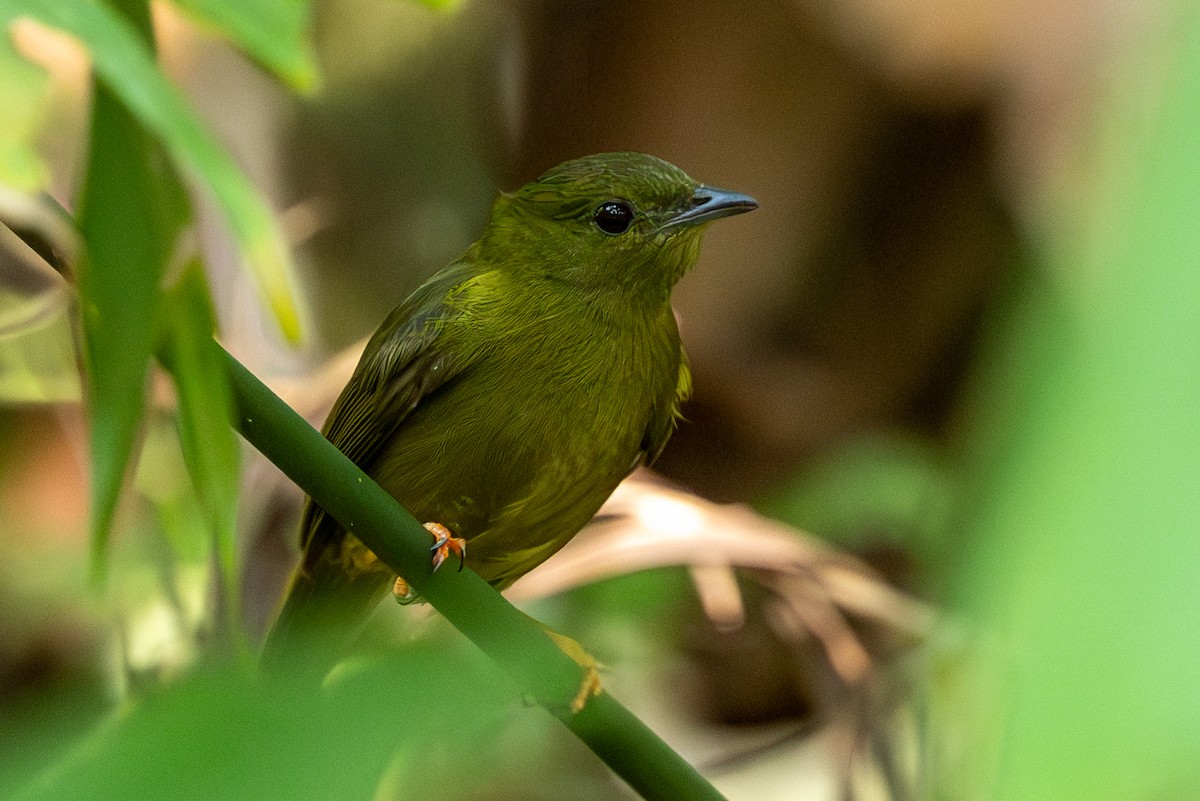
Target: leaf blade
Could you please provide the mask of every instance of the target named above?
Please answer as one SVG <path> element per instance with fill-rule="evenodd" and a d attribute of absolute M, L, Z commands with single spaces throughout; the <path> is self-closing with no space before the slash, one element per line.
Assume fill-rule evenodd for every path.
<path fill-rule="evenodd" d="M 22 59 L 16 50 L 9 36 L 0 36 L 0 182 L 20 192 L 33 193 L 45 188 L 49 179 L 48 169 L 33 144 L 33 137 L 41 126 L 50 87 L 49 76 L 44 70 Z"/>
<path fill-rule="evenodd" d="M 196 18 L 212 26 L 299 92 L 311 92 L 319 86 L 319 76 L 308 36 L 310 4 L 299 0 L 244 0 L 234 3 L 217 0 L 175 0 L 175 5 Z"/>
<path fill-rule="evenodd" d="M 234 408 L 222 351 L 213 339 L 215 321 L 202 269 L 198 261 L 192 261 L 186 267 L 179 281 L 168 290 L 163 305 L 163 326 L 164 344 L 177 390 L 179 435 L 185 463 L 213 541 L 226 630 L 231 641 L 240 645 L 240 569 L 235 537 L 240 468 L 240 448 L 230 424 Z"/>
<path fill-rule="evenodd" d="M 144 407 L 147 367 L 152 348 L 159 298 L 159 284 L 176 237 L 186 220 L 187 208 L 180 188 L 169 174 L 146 133 L 107 89 L 98 86 L 94 96 L 88 168 L 79 202 L 79 223 L 87 254 L 79 274 L 88 405 L 91 428 L 91 537 L 93 576 L 103 577 L 110 531 Z"/>
<path fill-rule="evenodd" d="M 259 192 L 196 117 L 183 98 L 157 68 L 149 48 L 127 21 L 94 0 L 12 0 L 0 12 L 5 25 L 20 17 L 29 17 L 78 38 L 90 51 L 96 76 L 145 128 L 159 138 L 181 172 L 195 177 L 211 194 L 221 210 L 271 312 L 285 337 L 293 343 L 301 340 L 302 326 L 288 251 L 278 226 Z"/>

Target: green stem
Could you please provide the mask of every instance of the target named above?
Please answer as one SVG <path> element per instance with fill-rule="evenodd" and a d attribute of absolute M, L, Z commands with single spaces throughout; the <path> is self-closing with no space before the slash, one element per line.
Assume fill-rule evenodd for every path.
<path fill-rule="evenodd" d="M 230 375 L 237 413 L 236 426 L 243 436 L 373 551 L 385 563 L 405 577 L 429 603 L 494 660 L 529 694 L 560 720 L 645 799 L 722 799 L 712 785 L 627 709 L 604 691 L 590 700 L 577 715 L 569 710 L 582 678 L 581 668 L 550 641 L 541 628 L 472 571 L 431 570 L 428 532 L 408 512 L 230 355 Z"/>

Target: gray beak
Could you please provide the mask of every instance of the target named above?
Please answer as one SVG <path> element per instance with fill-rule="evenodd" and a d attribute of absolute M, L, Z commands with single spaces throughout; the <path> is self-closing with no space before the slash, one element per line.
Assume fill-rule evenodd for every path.
<path fill-rule="evenodd" d="M 695 191 L 691 200 L 691 206 L 665 223 L 662 228 L 667 229 L 704 223 L 723 217 L 739 214 L 753 210 L 758 207 L 757 201 L 748 195 L 708 186 L 701 185 Z"/>

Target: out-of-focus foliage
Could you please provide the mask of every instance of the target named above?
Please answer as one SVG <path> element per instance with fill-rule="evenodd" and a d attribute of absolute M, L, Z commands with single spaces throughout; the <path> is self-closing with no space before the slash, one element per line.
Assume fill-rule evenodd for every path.
<path fill-rule="evenodd" d="M 24 246 L 6 227 L 5 322 L 2 345 L 5 398 L 38 401 L 71 399 L 75 366 L 68 313 L 78 312 L 91 438 L 92 533 L 94 564 L 103 568 L 122 486 L 143 427 L 150 428 L 140 487 L 158 510 L 161 530 L 149 537 L 135 525 L 126 530 L 118 584 L 94 611 L 118 616 L 121 635 L 104 661 L 86 641 L 59 665 L 57 637 L 90 625 L 72 605 L 49 633 L 8 625 L 0 642 L 13 699 L 2 699 L 10 722 L 3 760 L 19 760 L 18 783 L 44 768 L 107 704 L 131 687 L 140 688 L 195 658 L 193 643 L 213 640 L 204 600 L 210 553 L 221 578 L 224 640 L 237 639 L 239 571 L 233 537 L 237 506 L 239 447 L 228 424 L 232 407 L 211 337 L 215 327 L 206 281 L 186 230 L 194 221 L 177 170 L 216 200 L 287 335 L 297 337 L 299 319 L 291 294 L 287 250 L 259 192 L 201 124 L 187 102 L 154 62 L 149 4 L 138 0 L 43 2 L 21 0 L 0 6 L 5 133 L 0 140 L 0 214 L 32 246 Z M 32 194 L 50 184 L 38 150 L 47 76 L 16 52 L 36 60 L 62 50 L 64 32 L 94 70 L 88 153 L 72 222 L 53 201 Z M 196 10 L 297 86 L 311 85 L 315 71 L 305 49 L 306 3 L 200 3 Z M 156 417 L 148 427 L 143 420 L 150 355 L 157 346 L 178 369 L 179 433 L 168 435 Z M 44 620 L 40 589 L 20 586 L 13 608 Z M 118 667 L 113 687 L 82 666 L 94 663 Z M 51 267 L 78 281 L 77 304 Z M 77 706 L 76 724 L 65 725 L 57 703 Z M 87 598 L 81 579 L 57 592 Z M 181 447 L 195 489 L 176 491 L 187 484 L 179 457 Z M 91 767 L 110 776 L 113 788 L 121 785 L 122 771 Z"/>
<path fill-rule="evenodd" d="M 179 437 L 183 453 L 204 517 L 213 536 L 223 609 L 228 617 L 224 622 L 227 636 L 237 639 L 241 630 L 240 611 L 241 569 L 235 537 L 238 502 L 240 449 L 229 422 L 235 411 L 228 383 L 213 378 L 222 375 L 225 367 L 221 350 L 213 339 L 216 326 L 199 262 L 192 261 L 186 266 L 178 282 L 165 297 L 163 307 L 163 328 L 168 334 L 167 348 L 179 394 Z"/>
<path fill-rule="evenodd" d="M 6 226 L 0 233 L 0 400 L 15 402 L 70 400 L 79 396 L 79 386 L 68 322 L 69 292 L 66 282 Z M 47 209 L 32 196 L 47 187 L 51 175 L 36 148 L 36 138 L 45 119 L 50 90 L 48 75 L 41 68 L 21 58 L 8 36 L 0 36 L 0 218 L 12 225 L 29 222 Z"/>
<path fill-rule="evenodd" d="M 304 0 L 246 0 L 242 3 L 225 0 L 176 0 L 176 4 L 205 22 L 217 27 L 239 46 L 298 90 L 311 91 L 318 85 L 319 75 L 311 54 L 308 26 L 309 3 Z"/>
<path fill-rule="evenodd" d="M 104 571 L 111 526 L 143 412 L 147 367 L 154 346 L 161 282 L 190 212 L 180 183 L 155 144 L 108 89 L 100 85 L 94 94 L 88 168 L 79 202 L 78 219 L 87 254 L 78 272 L 91 435 L 92 528 L 93 562 L 98 571 Z"/>
<path fill-rule="evenodd" d="M 1044 231 L 1045 272 L 1017 298 L 980 393 L 986 431 L 971 522 L 972 554 L 957 577 L 957 598 L 991 625 L 999 644 L 988 655 L 1005 688 L 992 715 L 999 743 L 996 788 L 1001 799 L 1172 799 L 1193 797 L 1200 782 L 1200 693 L 1200 639 L 1194 630 L 1200 595 L 1200 320 L 1200 225 L 1200 5 L 1177 3 L 1122 61 L 1103 94 L 1095 137 L 1078 172 L 1065 182 L 1054 201 L 1059 210 Z"/>
<path fill-rule="evenodd" d="M 872 554 L 893 579 L 931 589 L 929 567 L 945 562 L 955 490 L 943 460 L 933 449 L 916 440 L 875 437 L 849 443 L 822 458 L 815 459 L 799 474 L 789 477 L 756 505 L 766 513 L 792 522 L 810 531 L 820 531 L 825 539 L 865 554 Z M 925 576 L 908 576 L 910 565 L 924 565 Z M 891 563 L 900 557 L 902 564 Z"/>
<path fill-rule="evenodd" d="M 102 567 L 109 532 L 142 412 L 146 371 L 159 319 L 160 285 L 170 259 L 183 259 L 181 233 L 190 218 L 178 179 L 163 154 L 210 190 L 224 213 L 286 336 L 299 337 L 299 318 L 291 292 L 287 252 L 273 218 L 248 180 L 196 119 L 190 108 L 153 62 L 149 5 L 136 0 L 111 7 L 91 0 L 49 3 L 24 0 L 4 5 L 6 45 L 0 65 L 19 82 L 10 92 L 15 135 L 6 138 L 0 160 L 16 172 L 16 189 L 34 189 L 40 165 L 30 154 L 25 139 L 37 115 L 40 74 L 19 75 L 7 37 L 32 20 L 76 37 L 88 51 L 96 75 L 88 166 L 77 215 L 87 254 L 78 268 L 92 437 L 92 532 L 94 560 Z M 247 4 L 200 2 L 188 4 L 195 13 L 211 21 L 297 86 L 311 86 L 316 75 L 302 35 L 307 17 L 307 3 L 262 1 Z M 217 470 L 224 471 L 223 490 L 214 496 L 215 471 L 199 470 L 199 485 L 217 531 L 229 589 L 234 588 L 232 530 L 236 472 L 231 434 L 212 442 Z M 208 320 L 207 290 L 201 281 L 188 297 L 197 310 L 177 309 L 167 339 L 180 334 L 187 320 Z M 193 398 L 219 380 L 220 372 L 181 387 L 185 409 L 220 413 L 225 407 Z M 194 442 L 196 415 L 186 415 L 184 443 Z M 194 444 L 186 449 L 197 467 L 204 465 Z M 183 354 L 197 351 L 182 345 Z"/>
<path fill-rule="evenodd" d="M 291 339 L 298 339 L 302 329 L 292 290 L 288 253 L 274 219 L 255 188 L 200 123 L 186 102 L 155 66 L 150 48 L 125 18 L 96 0 L 14 0 L 5 4 L 0 20 L 10 31 L 14 20 L 32 19 L 77 38 L 87 49 L 98 79 L 143 127 L 155 135 L 183 173 L 200 180 L 218 203 L 283 332 Z M 304 62 L 302 54 L 294 56 L 288 63 Z M 265 31 L 258 38 L 269 38 L 277 32 Z"/>
<path fill-rule="evenodd" d="M 48 78 L 42 70 L 19 57 L 8 37 L 0 37 L 0 183 L 12 190 L 31 192 L 41 189 L 48 179 L 48 172 L 33 144 L 33 140 L 42 119 L 48 86 Z"/>
<path fill-rule="evenodd" d="M 9 228 L 0 226 L 0 374 L 0 402 L 23 402 L 74 401 L 80 397 L 80 383 L 70 325 L 71 289 L 67 282 Z M 10 195 L 20 203 L 25 197 Z"/>
<path fill-rule="evenodd" d="M 484 751 L 501 716 L 481 713 L 485 708 L 503 709 L 512 696 L 505 684 L 476 657 L 456 653 L 452 666 L 447 654 L 411 649 L 403 657 L 363 663 L 346 670 L 320 692 L 302 683 L 263 683 L 260 678 L 225 669 L 201 671 L 129 703 L 119 716 L 81 738 L 54 768 L 13 797 L 21 800 L 164 798 L 181 799 L 244 798 L 296 798 L 357 799 L 375 797 L 381 782 L 425 798 L 443 798 L 446 777 L 465 774 L 459 760 Z M 20 728 L 5 733 L 37 754 L 36 729 Z"/>

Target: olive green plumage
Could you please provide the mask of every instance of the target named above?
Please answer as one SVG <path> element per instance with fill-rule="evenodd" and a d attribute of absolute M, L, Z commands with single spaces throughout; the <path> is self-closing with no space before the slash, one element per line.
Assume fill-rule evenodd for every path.
<path fill-rule="evenodd" d="M 467 541 L 466 564 L 501 590 L 558 550 L 589 520 L 618 484 L 637 465 L 652 462 L 667 442 L 690 388 L 690 375 L 669 298 L 673 285 L 694 265 L 705 221 L 754 208 L 751 198 L 702 186 L 672 165 L 647 155 L 614 152 L 566 162 L 516 192 L 497 197 L 486 230 L 459 260 L 434 276 L 392 312 L 370 340 L 353 375 L 325 423 L 324 434 L 419 520 L 439 522 Z M 268 653 L 302 626 L 327 641 L 355 615 L 365 614 L 391 586 L 387 569 L 373 563 L 363 546 L 317 506 L 305 508 L 300 536 L 304 555 L 268 643 Z"/>

